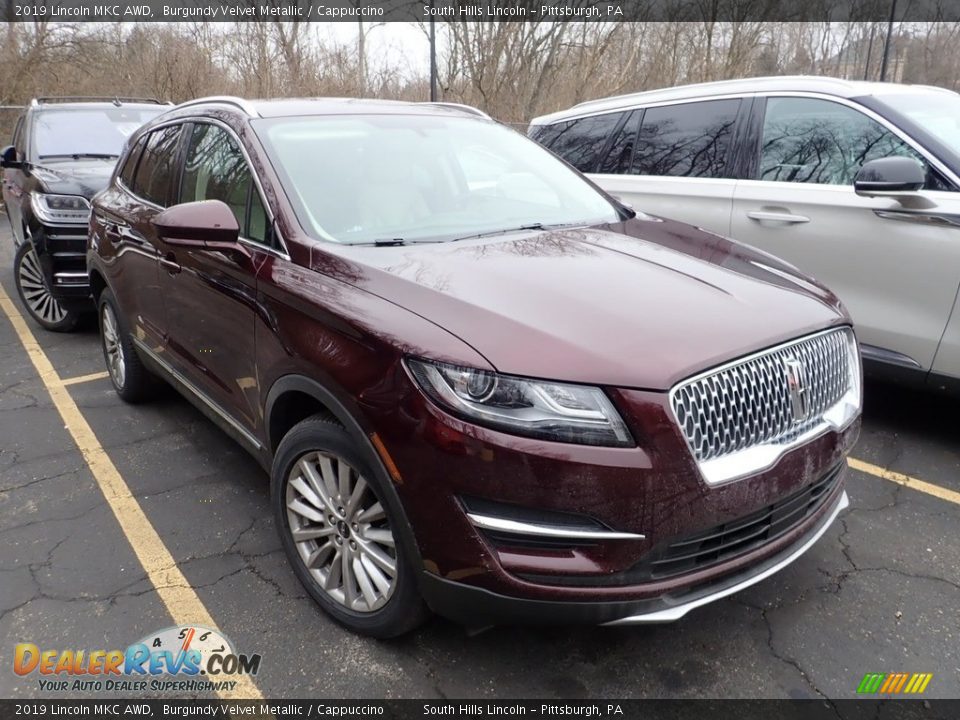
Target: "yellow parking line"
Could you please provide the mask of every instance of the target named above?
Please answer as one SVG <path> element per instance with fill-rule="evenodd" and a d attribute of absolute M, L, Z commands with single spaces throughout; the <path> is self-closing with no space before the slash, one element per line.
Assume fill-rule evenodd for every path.
<path fill-rule="evenodd" d="M 21 315 L 0 285 L 0 307 L 10 321 L 20 341 L 44 384 L 66 427 L 84 458 L 127 539 L 174 622 L 179 625 L 201 625 L 217 627 L 210 614 L 177 565 L 174 559 L 98 440 Z M 263 699 L 262 694 L 250 676 L 237 675 L 229 678 L 238 682 L 232 691 L 225 690 L 217 693 L 225 699 Z"/>
<path fill-rule="evenodd" d="M 93 373 L 81 376 L 65 379 L 61 381 L 61 385 L 64 387 L 87 382 L 108 378 L 110 374 L 106 371 L 100 371 L 102 372 Z"/>
<path fill-rule="evenodd" d="M 889 470 L 855 458 L 848 458 L 848 465 L 855 470 L 876 476 L 926 494 L 960 505 L 960 492 L 955 491 L 917 479 L 901 473 Z"/>

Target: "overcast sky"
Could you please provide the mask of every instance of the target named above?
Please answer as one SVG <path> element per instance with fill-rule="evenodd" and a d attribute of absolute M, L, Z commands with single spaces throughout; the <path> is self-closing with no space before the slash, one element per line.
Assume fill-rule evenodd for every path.
<path fill-rule="evenodd" d="M 368 29 L 367 42 L 367 53 L 372 65 L 376 65 L 385 62 L 398 65 L 403 69 L 414 74 L 422 74 L 428 72 L 429 64 L 429 43 L 426 35 L 418 23 L 391 22 L 381 24 L 365 23 L 364 27 Z M 319 37 L 332 39 L 341 42 L 355 43 L 358 36 L 358 22 L 328 22 L 314 24 Z"/>

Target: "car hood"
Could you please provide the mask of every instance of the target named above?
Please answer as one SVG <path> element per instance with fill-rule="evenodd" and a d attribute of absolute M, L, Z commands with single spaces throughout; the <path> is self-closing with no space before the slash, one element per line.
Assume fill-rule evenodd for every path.
<path fill-rule="evenodd" d="M 41 162 L 31 166 L 31 171 L 47 193 L 83 196 L 89 200 L 98 192 L 107 186 L 117 161 L 105 159 L 82 159 L 74 161 Z"/>
<path fill-rule="evenodd" d="M 475 348 L 501 373 L 620 387 L 666 390 L 678 381 L 717 364 L 849 320 L 837 298 L 791 266 L 752 248 L 680 223 L 647 217 L 616 225 L 545 232 L 526 232 L 479 240 L 392 247 L 338 246 L 332 250 L 352 267 L 350 281 L 441 326 Z"/>

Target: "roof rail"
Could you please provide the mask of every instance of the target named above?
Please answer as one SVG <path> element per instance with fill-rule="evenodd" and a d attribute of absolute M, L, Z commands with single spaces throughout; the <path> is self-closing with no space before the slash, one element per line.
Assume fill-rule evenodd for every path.
<path fill-rule="evenodd" d="M 492 120 L 493 118 L 478 108 L 468 105 L 459 103 L 443 102 L 427 102 L 423 104 L 439 107 L 446 107 L 456 109 L 487 119 Z"/>
<path fill-rule="evenodd" d="M 124 96 L 50 96 L 33 98 L 30 103 L 33 107 L 42 104 L 68 103 L 83 102 L 110 102 L 118 105 L 124 103 L 167 104 L 172 104 L 155 98 L 148 98 Z"/>
<path fill-rule="evenodd" d="M 176 106 L 176 109 L 188 107 L 203 104 L 224 104 L 234 106 L 242 110 L 250 117 L 260 117 L 259 113 L 249 101 L 235 96 L 209 96 L 184 102 Z"/>

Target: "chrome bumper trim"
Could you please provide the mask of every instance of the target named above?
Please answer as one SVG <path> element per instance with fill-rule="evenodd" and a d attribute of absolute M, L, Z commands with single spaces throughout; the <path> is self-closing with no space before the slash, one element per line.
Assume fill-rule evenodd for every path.
<path fill-rule="evenodd" d="M 825 522 L 804 542 L 786 557 L 764 570 L 733 585 L 694 600 L 669 608 L 649 613 L 630 616 L 603 624 L 612 626 L 619 625 L 666 623 L 676 621 L 694 609 L 738 592 L 771 576 L 793 562 L 814 545 L 832 524 L 841 511 L 849 507 L 849 499 L 845 490 Z"/>
<path fill-rule="evenodd" d="M 86 272 L 54 272 L 54 278 L 55 284 L 60 285 L 79 286 L 84 285 L 88 285 L 88 276 Z"/>
<path fill-rule="evenodd" d="M 645 539 L 644 535 L 624 532 L 581 530 L 567 527 L 523 522 L 474 513 L 468 513 L 468 517 L 475 526 L 483 529 L 524 535 L 577 540 L 632 540 Z"/>

